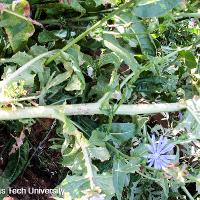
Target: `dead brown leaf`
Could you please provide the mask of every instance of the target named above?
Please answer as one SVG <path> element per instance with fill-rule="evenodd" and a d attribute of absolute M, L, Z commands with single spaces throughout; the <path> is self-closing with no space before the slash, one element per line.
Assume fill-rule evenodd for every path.
<path fill-rule="evenodd" d="M 10 155 L 14 153 L 23 145 L 23 142 L 26 136 L 24 132 L 24 128 L 21 132 L 19 137 L 15 137 L 13 136 L 11 137 L 15 138 L 16 142 L 14 143 L 10 152 L 9 151 L 9 155 Z"/>

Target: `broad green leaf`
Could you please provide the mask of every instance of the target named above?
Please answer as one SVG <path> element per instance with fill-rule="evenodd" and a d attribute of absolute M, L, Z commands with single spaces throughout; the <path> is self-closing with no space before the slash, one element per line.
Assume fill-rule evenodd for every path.
<path fill-rule="evenodd" d="M 124 61 L 133 71 L 137 69 L 139 66 L 139 65 L 134 57 L 134 56 L 133 52 L 129 52 L 128 50 L 121 46 L 120 45 L 116 39 L 113 36 L 106 34 L 103 37 L 104 41 L 104 45 L 111 50 L 116 53 L 116 55 L 120 57 L 120 58 L 124 60 Z"/>
<path fill-rule="evenodd" d="M 141 17 L 157 17 L 161 16 L 165 14 L 177 6 L 181 3 L 181 0 L 140 0 L 136 5 L 136 6 L 133 10 L 133 12 L 136 16 Z"/>
<path fill-rule="evenodd" d="M 50 82 L 49 84 L 48 82 L 48 88 L 54 87 L 60 84 L 65 81 L 70 77 L 71 73 L 67 72 L 64 72 L 64 73 L 56 75 Z"/>
<path fill-rule="evenodd" d="M 105 147 L 105 142 L 104 140 L 106 136 L 106 133 L 98 129 L 94 129 L 96 130 L 92 131 L 92 134 L 89 140 L 90 144 L 97 146 L 104 147 Z"/>
<path fill-rule="evenodd" d="M 10 177 L 6 178 L 2 176 L 0 176 L 0 199 L 2 199 L 6 196 L 7 192 L 7 188 L 9 187 L 10 181 L 9 183 L 9 178 Z"/>
<path fill-rule="evenodd" d="M 65 88 L 66 91 L 78 91 L 82 89 L 82 85 L 80 81 L 80 80 L 76 74 L 74 74 L 69 82 Z"/>
<path fill-rule="evenodd" d="M 17 64 L 21 66 L 31 60 L 33 57 L 25 52 L 18 52 L 15 54 L 10 58 L 8 59 L 2 59 L 1 62 L 4 63 L 13 63 Z"/>
<path fill-rule="evenodd" d="M 44 65 L 45 59 L 40 59 L 40 60 L 31 65 L 30 65 L 29 69 L 12 81 L 24 80 L 25 81 L 25 85 L 32 86 L 34 82 L 35 75 L 36 74 L 38 74 L 40 85 L 41 89 L 45 84 L 45 78 L 46 74 L 42 73 L 44 72 Z M 42 46 L 35 45 L 30 48 L 29 54 L 25 52 L 18 52 L 8 59 L 2 59 L 1 63 L 14 63 L 21 66 L 25 64 L 36 56 L 40 55 L 39 54 L 47 52 L 47 49 L 43 46 Z M 16 66 L 9 66 L 4 69 L 4 73 L 2 77 L 3 78 L 4 78 L 15 71 L 17 70 Z M 34 74 L 32 72 L 36 73 Z"/>
<path fill-rule="evenodd" d="M 72 175 L 74 176 L 67 176 L 57 188 L 61 188 L 65 190 L 64 191 L 65 193 L 69 193 L 72 199 L 79 198 L 85 194 L 83 192 L 87 189 L 89 189 L 89 180 L 83 176 L 78 176 Z"/>
<path fill-rule="evenodd" d="M 38 38 L 39 43 L 43 43 L 41 44 L 49 42 L 57 41 L 59 38 L 55 36 L 55 35 L 52 31 L 44 30 L 43 31 L 39 33 Z"/>
<path fill-rule="evenodd" d="M 90 92 L 89 93 L 89 97 L 94 96 L 92 95 L 96 95 L 98 100 L 99 99 L 105 94 L 105 93 L 109 91 L 109 77 L 106 76 L 106 74 L 101 74 L 98 78 L 96 85 L 95 85 L 92 87 Z"/>
<path fill-rule="evenodd" d="M 122 167 L 126 164 L 125 161 L 115 158 L 113 162 L 113 183 L 116 195 L 117 195 L 117 199 L 120 200 L 121 200 L 122 196 L 123 189 L 125 184 L 126 174 L 125 172 L 121 172 L 120 169 Z"/>
<path fill-rule="evenodd" d="M 127 141 L 133 137 L 134 137 L 135 131 L 136 131 L 136 127 L 135 124 L 129 123 L 112 123 L 111 126 L 109 124 L 105 124 L 96 129 L 92 132 L 92 135 L 89 140 L 91 144 L 104 147 L 105 145 L 105 141 L 110 141 L 110 140 L 119 145 L 120 145 L 124 142 Z"/>
<path fill-rule="evenodd" d="M 73 199 L 79 198 L 85 195 L 86 190 L 90 189 L 89 179 L 83 176 L 80 176 L 75 175 L 71 176 L 68 176 L 63 180 L 61 184 L 56 187 L 59 188 L 63 188 L 65 193 L 69 193 L 69 196 Z M 105 174 L 100 174 L 96 176 L 95 177 L 96 182 L 98 187 L 100 187 L 102 193 L 106 195 L 111 198 L 107 198 L 105 199 L 111 199 L 112 196 L 114 195 L 114 189 L 112 181 L 112 175 L 111 175 L 107 173 L 103 173 Z"/>
<path fill-rule="evenodd" d="M 140 46 L 141 50 L 143 54 L 148 54 L 152 56 L 155 56 L 156 52 L 155 43 L 154 45 L 153 38 L 152 40 L 150 33 L 149 35 L 146 27 L 142 21 L 137 17 L 130 13 L 127 13 L 122 15 L 118 18 L 123 21 L 121 22 L 127 23 L 131 21 L 132 22 L 128 28 L 127 28 L 129 31 L 129 33 L 134 33 L 137 40 Z M 130 40 L 131 42 L 131 37 Z"/>
<path fill-rule="evenodd" d="M 49 50 L 44 46 L 41 46 L 36 44 L 30 48 L 29 54 L 35 57 L 40 55 L 41 54 L 45 53 Z"/>
<path fill-rule="evenodd" d="M 104 139 L 109 140 L 111 140 L 116 143 L 120 145 L 122 143 L 129 140 L 130 139 L 134 136 L 136 129 L 136 128 L 135 124 L 129 123 L 112 123 L 111 128 L 109 132 L 109 135 Z M 103 127 L 104 129 L 109 127 L 109 125 L 104 125 Z"/>
<path fill-rule="evenodd" d="M 140 158 L 144 158 L 144 157 L 148 152 L 147 147 L 143 144 L 141 144 L 139 145 L 133 149 L 132 149 L 130 153 L 131 155 L 132 156 L 138 158 L 136 157 Z"/>
<path fill-rule="evenodd" d="M 191 51 L 186 50 L 184 51 L 180 51 L 179 53 L 179 57 L 183 58 L 186 66 L 190 69 L 192 69 L 197 67 L 197 62 L 194 55 Z"/>
<path fill-rule="evenodd" d="M 3 12 L 2 17 L 1 15 L 0 27 L 4 27 L 10 43 L 13 50 L 15 52 L 24 48 L 29 38 L 31 37 L 35 30 L 33 24 L 28 20 L 22 19 L 19 17 L 9 13 Z M 15 12 L 18 14 L 23 16 L 25 8 L 27 10 L 28 2 L 24 0 L 23 2 L 19 2 L 16 4 L 14 12 Z"/>
<path fill-rule="evenodd" d="M 22 81 L 22 80 L 24 81 L 24 85 L 27 86 L 33 86 L 34 82 L 35 74 L 32 74 L 28 72 L 24 72 L 24 73 L 14 79 L 13 80 L 8 86 L 8 87 L 14 83 L 15 82 Z M 16 66 L 8 66 L 4 68 L 4 72 L 2 76 L 2 78 L 6 78 L 7 77 L 16 71 Z"/>
<path fill-rule="evenodd" d="M 103 162 L 110 159 L 110 155 L 108 149 L 107 151 L 106 147 L 89 147 L 88 150 L 90 154 L 90 157 L 93 159 L 97 159 L 101 161 L 102 162 Z"/>
<path fill-rule="evenodd" d="M 136 159 L 131 160 L 120 167 L 118 169 L 119 172 L 130 173 L 134 173 L 138 170 L 140 169 L 140 160 L 141 162 L 140 158 Z"/>
<path fill-rule="evenodd" d="M 155 45 L 152 38 L 151 38 L 150 34 L 147 33 L 147 29 L 140 19 L 136 17 L 133 16 L 131 21 L 134 22 L 131 25 L 133 32 L 134 32 L 138 42 L 141 48 L 143 54 L 148 54 L 152 56 L 155 56 L 156 54 L 156 50 Z"/>
<path fill-rule="evenodd" d="M 108 196 L 112 196 L 110 197 L 114 196 L 115 191 L 113 183 L 113 179 L 111 178 L 113 178 L 112 174 L 108 173 L 102 173 L 104 174 L 99 174 L 95 176 L 97 184 L 102 190 L 102 193 L 106 194 Z"/>
<path fill-rule="evenodd" d="M 3 177 L 8 178 L 10 183 L 11 183 L 20 175 L 27 163 L 29 154 L 29 144 L 27 140 L 25 141 L 24 141 L 23 145 L 19 148 L 15 154 L 11 154 L 9 158 L 8 163 L 4 171 L 3 172 Z"/>
<path fill-rule="evenodd" d="M 79 13 L 84 13 L 87 11 L 81 6 L 80 1 L 81 0 L 74 0 L 70 1 L 70 2 L 66 0 L 62 0 L 62 1 L 66 6 L 75 10 L 76 11 L 81 12 Z"/>
<path fill-rule="evenodd" d="M 99 65 L 100 67 L 108 64 L 112 64 L 117 68 L 119 68 L 121 63 L 121 61 L 119 57 L 114 53 L 112 52 L 113 53 L 103 54 L 101 55 L 99 59 Z"/>
<path fill-rule="evenodd" d="M 80 144 L 79 144 L 76 139 L 74 142 L 71 142 L 71 145 L 73 145 L 73 147 L 72 149 L 69 145 L 69 140 L 67 140 L 64 141 L 68 143 L 67 144 L 63 143 L 62 152 L 63 155 L 62 160 L 62 164 L 66 167 L 67 167 L 74 173 L 80 174 L 86 171 L 85 163 L 82 151 L 81 152 Z M 64 132 L 64 137 L 66 137 L 65 134 Z"/>
<path fill-rule="evenodd" d="M 63 155 L 62 165 L 70 169 L 73 173 L 78 174 L 83 174 L 81 173 L 86 172 L 85 162 L 83 156 L 83 154 L 80 149 L 77 152 L 71 153 L 67 155 Z"/>
<path fill-rule="evenodd" d="M 133 15 L 130 11 L 126 11 L 121 14 L 122 15 L 116 16 L 116 23 L 120 25 L 117 28 L 119 32 L 121 31 L 120 29 L 123 25 L 123 30 L 126 35 L 123 39 L 128 41 L 130 43 L 128 44 L 137 43 L 140 45 L 141 50 L 143 54 L 148 54 L 154 56 L 155 56 L 156 52 L 156 48 L 152 38 L 150 34 L 148 34 L 148 31 L 145 25 L 137 16 Z M 137 38 L 137 42 L 135 42 L 136 40 Z"/>
<path fill-rule="evenodd" d="M 68 67 L 73 69 L 73 70 L 77 76 L 74 77 L 71 83 L 73 87 L 69 87 L 71 92 L 71 89 L 75 90 L 72 88 L 75 87 L 79 89 L 80 87 L 83 91 L 85 87 L 85 79 L 81 70 L 80 65 L 83 64 L 83 56 L 78 46 L 74 46 L 76 47 L 74 48 L 69 49 L 67 53 L 63 52 L 61 53 L 62 57 L 65 60 L 62 62 L 68 62 L 72 63 Z M 78 78 L 80 82 L 78 84 L 77 79 Z M 77 83 L 78 85 L 79 86 L 75 86 Z"/>

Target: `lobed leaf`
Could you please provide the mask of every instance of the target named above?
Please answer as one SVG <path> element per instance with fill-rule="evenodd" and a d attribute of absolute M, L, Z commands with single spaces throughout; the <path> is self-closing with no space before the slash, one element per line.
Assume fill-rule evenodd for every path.
<path fill-rule="evenodd" d="M 181 3 L 181 0 L 142 0 L 137 3 L 135 9 L 134 7 L 133 12 L 136 16 L 144 18 L 145 17 L 158 17 L 162 16 L 177 6 Z"/>

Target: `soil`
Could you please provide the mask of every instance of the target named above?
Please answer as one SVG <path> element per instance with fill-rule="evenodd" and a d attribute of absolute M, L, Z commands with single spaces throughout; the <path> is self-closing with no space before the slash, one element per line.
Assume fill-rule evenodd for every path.
<path fill-rule="evenodd" d="M 39 119 L 31 128 L 31 133 L 29 134 L 26 133 L 26 137 L 28 138 L 30 145 L 30 151 L 29 156 L 30 162 L 22 173 L 10 186 L 11 189 L 19 189 L 24 188 L 24 191 L 28 191 L 28 188 L 43 189 L 52 189 L 59 184 L 63 175 L 62 173 L 69 170 L 61 170 L 61 166 L 58 165 L 61 157 L 59 150 L 57 152 L 50 149 L 51 144 L 48 139 L 52 138 L 57 137 L 55 130 L 55 121 L 51 119 Z M 8 141 L 12 141 L 14 138 L 10 135 L 14 133 L 9 132 L 9 128 L 3 125 L 0 125 L 0 151 L 1 155 L 0 164 L 0 171 L 3 171 L 7 163 L 9 154 L 9 145 Z M 43 194 L 28 194 L 28 192 L 23 192 L 23 194 L 15 194 L 11 193 L 6 197 L 2 200 L 51 200 L 54 198 L 49 195 Z M 47 135 L 48 133 L 48 137 L 44 137 Z"/>

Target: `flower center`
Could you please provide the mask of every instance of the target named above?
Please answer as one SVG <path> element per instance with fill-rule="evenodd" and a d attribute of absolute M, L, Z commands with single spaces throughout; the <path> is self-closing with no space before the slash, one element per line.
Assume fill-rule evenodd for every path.
<path fill-rule="evenodd" d="M 158 158 L 160 154 L 157 152 L 155 153 L 154 154 L 154 158 L 157 159 Z"/>

